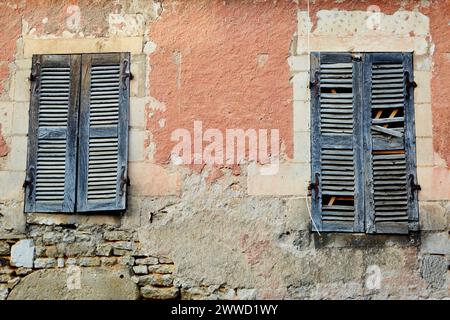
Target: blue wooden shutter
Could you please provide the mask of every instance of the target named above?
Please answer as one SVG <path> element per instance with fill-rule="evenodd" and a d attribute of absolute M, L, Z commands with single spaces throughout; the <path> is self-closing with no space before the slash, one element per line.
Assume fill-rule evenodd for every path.
<path fill-rule="evenodd" d="M 129 78 L 130 74 L 130 53 L 113 53 L 111 54 L 91 54 L 82 56 L 82 82 L 81 91 L 79 149 L 78 176 L 78 194 L 77 211 L 82 212 L 121 210 L 125 210 L 126 206 L 128 143 Z"/>
<path fill-rule="evenodd" d="M 413 74 L 412 53 L 376 53 L 364 55 L 364 132 L 367 149 L 365 153 L 366 209 L 367 214 L 366 225 L 367 233 L 386 233 L 405 234 L 412 230 L 418 230 L 418 209 L 416 183 L 416 170 L 413 93 Z"/>
<path fill-rule="evenodd" d="M 80 69 L 81 56 L 77 55 L 33 55 L 31 82 L 30 114 L 27 171 L 25 185 L 25 212 L 74 212 L 75 207 L 77 134 L 78 128 L 78 108 Z"/>
<path fill-rule="evenodd" d="M 312 175 L 311 179 L 313 222 L 313 230 L 323 231 L 364 232 L 364 211 L 362 171 L 362 141 L 361 128 L 362 122 L 361 89 L 362 64 L 360 60 L 347 53 L 313 53 L 311 57 L 311 85 L 312 151 Z"/>

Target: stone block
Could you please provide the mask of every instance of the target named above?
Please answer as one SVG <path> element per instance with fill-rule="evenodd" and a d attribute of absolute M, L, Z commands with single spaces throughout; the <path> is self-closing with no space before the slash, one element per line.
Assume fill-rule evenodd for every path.
<path fill-rule="evenodd" d="M 426 55 L 418 56 L 417 54 L 414 58 L 414 70 L 417 71 L 431 71 L 432 69 L 432 60 L 430 56 Z"/>
<path fill-rule="evenodd" d="M 138 55 L 132 55 L 131 59 L 131 63 L 130 70 L 133 77 L 130 82 L 130 97 L 145 97 L 147 88 L 146 86 L 147 80 L 147 60 L 148 58 L 146 54 L 142 54 Z"/>
<path fill-rule="evenodd" d="M 447 229 L 447 221 L 446 212 L 445 208 L 440 205 L 439 202 L 428 202 L 420 201 L 419 206 L 420 230 L 429 231 L 441 231 Z"/>
<path fill-rule="evenodd" d="M 80 273 L 69 273 L 64 269 L 51 269 L 39 270 L 25 277 L 21 281 L 11 292 L 8 299 L 13 300 L 133 300 L 139 298 L 139 291 L 136 284 L 132 282 L 127 268 L 110 268 L 96 267 L 94 268 L 81 268 Z M 69 289 L 67 283 L 71 280 L 75 282 L 79 281 L 83 290 L 73 290 Z"/>
<path fill-rule="evenodd" d="M 118 249 L 123 250 L 132 251 L 134 247 L 133 244 L 133 243 L 125 241 L 119 241 L 112 244 L 113 248 L 114 249 Z"/>
<path fill-rule="evenodd" d="M 175 270 L 175 265 L 173 264 L 160 264 L 158 265 L 149 265 L 148 267 L 149 273 L 172 274 Z"/>
<path fill-rule="evenodd" d="M 7 282 L 7 286 L 10 290 L 12 289 L 20 282 L 21 278 L 20 277 L 16 277 L 14 278 L 13 278 Z"/>
<path fill-rule="evenodd" d="M 0 118 L 1 130 L 1 134 L 3 137 L 7 137 L 11 135 L 12 131 L 12 123 L 14 106 L 13 102 L 9 101 L 0 101 Z"/>
<path fill-rule="evenodd" d="M 416 104 L 415 109 L 415 121 L 416 137 L 432 137 L 433 133 L 432 114 L 431 104 Z"/>
<path fill-rule="evenodd" d="M 12 134 L 15 135 L 24 135 L 28 134 L 29 116 L 29 104 L 25 102 L 17 102 L 15 103 L 14 104 L 13 116 L 12 127 Z"/>
<path fill-rule="evenodd" d="M 65 265 L 65 259 L 63 258 L 58 258 L 57 261 L 57 267 L 59 268 L 63 268 Z"/>
<path fill-rule="evenodd" d="M 129 161 L 135 162 L 142 161 L 143 161 L 145 156 L 144 145 L 146 137 L 146 132 L 143 130 L 131 129 L 129 132 Z"/>
<path fill-rule="evenodd" d="M 9 292 L 9 291 L 6 285 L 0 284 L 0 301 L 5 300 L 7 299 Z"/>
<path fill-rule="evenodd" d="M 101 262 L 99 257 L 81 257 L 79 261 L 79 265 L 83 267 L 95 267 L 100 266 Z"/>
<path fill-rule="evenodd" d="M 100 258 L 101 262 L 101 265 L 104 266 L 112 266 L 116 264 L 117 262 L 117 258 L 115 257 L 102 257 Z"/>
<path fill-rule="evenodd" d="M 294 132 L 303 131 L 301 132 L 309 131 L 310 129 L 310 102 L 306 101 L 299 101 L 295 100 L 293 103 L 294 107 L 293 113 L 294 117 Z"/>
<path fill-rule="evenodd" d="M 139 277 L 139 286 L 148 286 L 148 285 L 160 287 L 168 287 L 172 285 L 174 279 L 172 275 L 170 274 L 150 274 L 152 275 L 148 275 Z"/>
<path fill-rule="evenodd" d="M 10 254 L 10 245 L 5 241 L 0 241 L 0 256 L 5 256 Z"/>
<path fill-rule="evenodd" d="M 114 230 L 112 231 L 105 231 L 103 237 L 105 240 L 112 241 L 128 241 L 132 239 L 133 237 L 133 233 L 129 231 L 119 230 Z"/>
<path fill-rule="evenodd" d="M 447 168 L 433 167 L 422 167 L 418 166 L 417 171 L 418 181 L 422 189 L 419 193 L 419 200 L 427 200 L 431 201 L 436 200 L 446 200 L 450 199 L 450 188 L 447 187 L 450 185 L 450 172 Z"/>
<path fill-rule="evenodd" d="M 134 263 L 135 259 L 133 257 L 129 256 L 122 256 L 117 258 L 117 263 L 121 265 L 132 266 Z M 124 251 L 127 252 L 129 251 Z"/>
<path fill-rule="evenodd" d="M 448 263 L 445 257 L 436 255 L 427 255 L 422 258 L 421 271 L 422 276 L 429 285 L 431 287 L 436 289 L 440 289 L 445 287 L 446 282 L 446 278 Z"/>
<path fill-rule="evenodd" d="M 130 120 L 129 125 L 130 123 L 131 128 L 135 128 L 144 129 L 146 124 L 145 111 L 146 102 L 146 98 L 142 98 L 132 97 L 130 99 Z"/>
<path fill-rule="evenodd" d="M 311 145 L 310 143 L 311 139 L 311 135 L 309 131 L 302 131 L 300 132 L 294 132 L 294 157 L 293 161 L 295 162 L 306 163 L 310 163 L 311 161 Z"/>
<path fill-rule="evenodd" d="M 143 275 L 148 274 L 148 269 L 146 265 L 137 265 L 139 266 L 134 266 L 133 269 L 134 273 L 138 275 Z"/>
<path fill-rule="evenodd" d="M 52 268 L 56 267 L 57 263 L 55 262 L 57 262 L 55 258 L 36 258 L 34 262 L 34 268 L 39 269 Z"/>
<path fill-rule="evenodd" d="M 26 136 L 12 136 L 11 140 L 11 144 L 10 151 L 8 156 L 8 160 L 7 169 L 14 171 L 21 171 L 26 172 L 27 151 L 27 147 L 28 139 Z"/>
<path fill-rule="evenodd" d="M 323 51 L 346 52 L 408 52 L 415 51 L 415 54 L 422 55 L 428 53 L 428 43 L 425 37 L 397 37 L 393 36 L 389 37 L 383 37 L 381 42 L 379 36 L 367 35 L 360 35 L 346 36 L 324 35 L 312 35 L 309 39 L 305 36 L 299 36 L 297 43 L 297 54 L 306 54 L 311 51 Z"/>
<path fill-rule="evenodd" d="M 112 253 L 112 244 L 106 243 L 102 243 L 97 246 L 96 254 L 100 256 L 110 256 Z"/>
<path fill-rule="evenodd" d="M 288 57 L 288 62 L 291 72 L 298 72 L 305 71 L 309 72 L 310 68 L 310 59 L 309 55 L 304 54 L 306 55 L 292 56 Z"/>
<path fill-rule="evenodd" d="M 51 244 L 56 244 L 62 241 L 63 235 L 62 233 L 56 232 L 45 232 L 42 237 L 44 244 L 48 245 Z"/>
<path fill-rule="evenodd" d="M 154 257 L 145 257 L 147 258 L 142 258 L 136 259 L 135 263 L 138 265 L 154 265 L 158 264 L 158 258 Z"/>
<path fill-rule="evenodd" d="M 79 243 L 68 243 L 66 246 L 65 251 L 65 255 L 68 257 L 89 256 L 93 256 L 95 255 L 96 247 L 92 243 L 86 242 L 83 242 Z"/>
<path fill-rule="evenodd" d="M 17 102 L 28 102 L 30 99 L 30 83 L 29 78 L 30 74 L 30 70 L 19 70 L 15 72 L 14 81 L 14 100 Z"/>
<path fill-rule="evenodd" d="M 24 239 L 26 240 L 21 240 L 14 244 L 11 248 L 11 260 L 10 262 L 12 266 L 18 267 L 33 268 L 33 263 L 35 248 L 33 240 L 29 239 Z"/>
<path fill-rule="evenodd" d="M 431 166 L 434 164 L 434 160 L 433 139 L 430 137 L 417 137 L 416 140 L 416 149 L 417 165 L 420 166 Z"/>
<path fill-rule="evenodd" d="M 34 270 L 30 268 L 18 267 L 20 268 L 15 269 L 15 274 L 18 276 L 24 276 L 29 274 Z"/>
<path fill-rule="evenodd" d="M 310 178 L 310 169 L 309 164 L 297 163 L 284 163 L 279 164 L 278 169 L 274 167 L 265 172 L 261 170 L 264 166 L 250 166 L 248 170 L 247 183 L 247 190 L 249 195 L 271 195 L 276 196 L 299 195 L 307 195 L 307 184 Z"/>
<path fill-rule="evenodd" d="M 416 104 L 420 104 L 424 103 L 427 104 L 431 103 L 431 71 L 416 71 L 414 74 L 414 79 L 417 84 L 417 87 L 414 92 L 414 100 Z"/>
<path fill-rule="evenodd" d="M 66 39 L 40 39 L 24 38 L 24 54 L 25 58 L 31 58 L 33 54 L 59 54 L 82 53 L 90 53 L 94 52 L 98 53 L 113 52 L 129 52 L 132 54 L 138 54 L 142 53 L 143 45 L 143 38 L 141 35 L 136 37 L 123 37 L 101 38 L 88 38 Z"/>
<path fill-rule="evenodd" d="M 25 178 L 25 172 L 0 171 L 0 200 L 23 200 L 23 190 L 22 186 Z"/>
<path fill-rule="evenodd" d="M 32 59 L 17 59 L 14 61 L 15 67 L 16 65 L 17 70 L 26 70 L 29 72 L 31 71 L 32 65 Z"/>
<path fill-rule="evenodd" d="M 297 13 L 297 29 L 298 35 L 304 36 L 308 35 L 311 31 L 312 27 L 312 23 L 308 13 L 307 11 L 302 11 L 298 10 Z"/>
<path fill-rule="evenodd" d="M 175 299 L 179 296 L 179 290 L 176 288 L 158 288 L 156 287 L 146 286 L 141 288 L 141 295 L 146 299 L 162 300 Z"/>
<path fill-rule="evenodd" d="M 178 195 L 181 190 L 181 180 L 179 174 L 168 170 L 161 166 L 149 163 L 133 163 L 129 165 L 129 174 L 131 186 L 130 187 L 130 194 L 137 196 L 153 196 L 174 195 Z"/>
<path fill-rule="evenodd" d="M 423 233 L 422 237 L 422 241 L 421 252 L 425 254 L 431 254 L 450 255 L 450 243 L 449 234 L 446 232 L 440 232 L 438 233 Z"/>
<path fill-rule="evenodd" d="M 45 254 L 47 257 L 54 258 L 58 257 L 58 251 L 56 246 L 54 245 L 50 246 L 49 245 L 46 249 Z M 62 252 L 61 255 L 63 254 Z"/>

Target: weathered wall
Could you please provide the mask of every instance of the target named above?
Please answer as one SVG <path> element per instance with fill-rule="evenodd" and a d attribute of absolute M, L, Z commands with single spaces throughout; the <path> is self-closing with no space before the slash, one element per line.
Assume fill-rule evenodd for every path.
<path fill-rule="evenodd" d="M 62 292 L 64 298 L 167 299 L 336 298 L 449 298 L 450 150 L 446 142 L 450 138 L 449 123 L 450 4 L 443 1 L 372 1 L 382 12 L 382 29 L 375 32 L 366 28 L 368 2 L 322 0 L 311 3 L 309 14 L 305 1 L 166 1 L 162 3 L 142 0 L 96 1 L 16 1 L 0 3 L 0 70 L 0 299 L 59 298 L 55 292 Z M 309 177 L 309 50 L 338 51 L 414 51 L 416 79 L 416 126 L 419 181 L 423 189 L 420 195 L 421 233 L 409 236 L 380 236 L 327 234 L 317 235 L 310 232 L 308 193 L 306 187 Z M 31 54 L 41 53 L 103 52 L 129 50 L 132 54 L 130 129 L 130 188 L 127 211 L 122 215 L 89 215 L 23 214 L 23 183 L 25 172 Z M 279 129 L 282 160 L 277 175 L 263 175 L 256 164 L 176 166 L 171 159 L 171 150 L 176 143 L 170 140 L 171 133 L 180 127 L 193 131 L 194 121 L 202 121 L 204 128 Z M 380 286 L 370 286 L 379 270 L 381 277 Z M 76 279 L 80 280 L 81 290 L 77 289 Z M 98 280 L 109 285 L 97 286 Z"/>

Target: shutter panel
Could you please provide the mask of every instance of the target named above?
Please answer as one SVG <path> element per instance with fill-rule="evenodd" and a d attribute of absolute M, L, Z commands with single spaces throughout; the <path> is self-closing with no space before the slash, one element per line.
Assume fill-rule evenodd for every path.
<path fill-rule="evenodd" d="M 350 54 L 344 53 L 313 53 L 311 57 L 311 70 L 312 158 L 312 189 L 313 231 L 316 227 L 320 231 L 364 232 L 364 209 L 362 183 L 362 153 L 360 149 L 362 144 L 361 127 L 361 88 L 359 84 L 362 75 L 361 63 Z"/>
<path fill-rule="evenodd" d="M 82 94 L 80 110 L 80 141 L 78 175 L 78 195 L 77 210 L 81 212 L 94 211 L 125 210 L 126 204 L 127 159 L 128 155 L 128 125 L 130 58 L 129 53 L 101 54 L 83 55 L 82 62 Z"/>
<path fill-rule="evenodd" d="M 364 73 L 365 139 L 369 150 L 365 154 L 366 174 L 366 208 L 368 216 L 366 223 L 367 233 L 385 233 L 406 234 L 410 230 L 417 230 L 418 224 L 418 215 L 417 192 L 410 187 L 416 183 L 414 120 L 412 74 L 412 55 L 400 53 L 381 54 L 366 54 L 365 59 Z"/>
<path fill-rule="evenodd" d="M 41 55 L 33 57 L 33 67 L 30 106 L 30 117 L 28 150 L 27 173 L 25 184 L 25 212 L 74 212 L 75 207 L 76 159 L 78 120 L 78 108 L 80 68 L 81 59 L 80 55 Z"/>

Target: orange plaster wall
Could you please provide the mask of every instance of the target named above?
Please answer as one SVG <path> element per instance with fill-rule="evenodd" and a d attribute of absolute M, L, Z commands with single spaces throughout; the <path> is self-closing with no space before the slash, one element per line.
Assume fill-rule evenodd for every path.
<path fill-rule="evenodd" d="M 179 1 L 166 4 L 161 19 L 150 25 L 150 39 L 157 44 L 156 51 L 149 56 L 151 68 L 149 86 L 149 92 L 152 97 L 165 104 L 166 111 L 151 111 L 147 124 L 156 142 L 156 163 L 167 163 L 172 149 L 176 142 L 169 141 L 171 132 L 178 128 L 186 128 L 192 132 L 194 120 L 203 121 L 203 128 L 217 128 L 223 130 L 229 128 L 280 129 L 280 137 L 285 148 L 284 153 L 292 158 L 293 136 L 292 87 L 290 83 L 290 73 L 287 61 L 291 40 L 296 28 L 296 4 L 291 1 Z M 161 118 L 165 119 L 165 126 L 161 129 L 157 122 Z"/>

